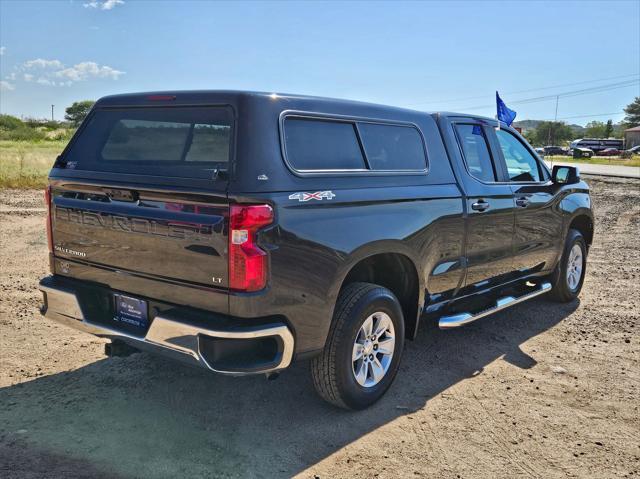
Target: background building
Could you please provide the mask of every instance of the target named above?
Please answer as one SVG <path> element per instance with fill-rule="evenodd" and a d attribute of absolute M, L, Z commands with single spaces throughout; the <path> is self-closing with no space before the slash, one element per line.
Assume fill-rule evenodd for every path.
<path fill-rule="evenodd" d="M 632 128 L 627 129 L 624 131 L 625 147 L 627 150 L 635 146 L 640 145 L 640 125 Z"/>

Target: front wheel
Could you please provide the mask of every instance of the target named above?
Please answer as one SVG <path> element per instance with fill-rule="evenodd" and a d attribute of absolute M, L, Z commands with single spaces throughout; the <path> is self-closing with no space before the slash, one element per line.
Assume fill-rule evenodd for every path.
<path fill-rule="evenodd" d="M 586 270 L 587 247 L 583 236 L 578 230 L 572 229 L 568 232 L 563 253 L 559 263 L 553 276 L 553 288 L 550 296 L 555 300 L 561 302 L 571 302 L 577 298 L 583 286 Z"/>
<path fill-rule="evenodd" d="M 398 370 L 404 344 L 404 321 L 401 306 L 393 293 L 386 288 L 371 283 L 353 283 L 344 288 L 339 295 L 332 323 L 325 347 L 321 355 L 311 360 L 311 370 L 314 386 L 322 398 L 337 406 L 348 409 L 364 409 L 380 399 L 391 384 Z"/>

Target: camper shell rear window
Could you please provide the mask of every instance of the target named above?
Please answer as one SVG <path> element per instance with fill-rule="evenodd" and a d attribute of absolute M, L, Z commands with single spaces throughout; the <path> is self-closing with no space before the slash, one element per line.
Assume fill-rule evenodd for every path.
<path fill-rule="evenodd" d="M 98 108 L 93 111 L 80 131 L 63 155 L 60 166 L 68 169 L 173 177 L 212 179 L 219 168 L 227 168 L 231 156 L 233 115 L 230 109 L 225 107 L 132 107 L 128 108 Z"/>

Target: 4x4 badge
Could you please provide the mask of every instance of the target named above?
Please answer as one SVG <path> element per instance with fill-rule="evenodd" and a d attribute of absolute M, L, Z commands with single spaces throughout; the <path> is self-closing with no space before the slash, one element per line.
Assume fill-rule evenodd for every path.
<path fill-rule="evenodd" d="M 289 200 L 297 200 L 300 202 L 305 202 L 311 200 L 321 200 L 325 199 L 329 200 L 333 199 L 336 195 L 332 191 L 328 190 L 329 191 L 320 191 L 312 193 L 302 192 L 296 193 L 289 195 Z"/>

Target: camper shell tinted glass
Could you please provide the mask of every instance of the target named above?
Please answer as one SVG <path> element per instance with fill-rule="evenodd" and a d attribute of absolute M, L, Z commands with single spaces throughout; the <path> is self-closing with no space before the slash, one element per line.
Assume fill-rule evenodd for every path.
<path fill-rule="evenodd" d="M 231 111 L 225 107 L 131 107 L 127 108 L 99 108 L 94 110 L 61 159 L 59 166 L 69 169 L 173 177 L 211 179 L 219 168 L 226 169 L 230 160 L 232 148 L 232 131 L 233 117 Z"/>
<path fill-rule="evenodd" d="M 426 166 L 426 159 L 423 145 L 420 134 L 416 128 L 404 126 L 359 122 L 358 127 L 369 165 L 372 170 L 424 170 Z"/>
<path fill-rule="evenodd" d="M 304 118 L 286 118 L 285 123 L 285 139 L 287 152 L 289 160 L 294 168 L 301 171 L 324 170 L 365 170 L 364 158 L 357 137 L 355 126 L 349 122 L 340 122 L 308 119 Z"/>
<path fill-rule="evenodd" d="M 285 115 L 282 125 L 283 132 L 282 138 L 285 160 L 294 171 L 303 173 L 350 172 L 368 173 L 379 172 L 426 172 L 427 162 L 424 141 L 418 128 L 411 124 L 402 124 L 388 123 L 365 119 L 349 119 L 325 117 L 300 116 L 296 114 Z"/>

